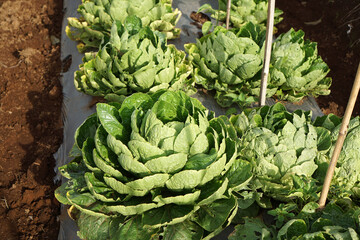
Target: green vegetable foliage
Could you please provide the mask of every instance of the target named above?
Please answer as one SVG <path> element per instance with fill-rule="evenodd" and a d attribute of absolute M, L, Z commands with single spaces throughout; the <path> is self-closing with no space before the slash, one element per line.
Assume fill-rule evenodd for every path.
<path fill-rule="evenodd" d="M 251 22 L 255 24 L 259 24 L 265 27 L 267 20 L 268 0 L 231 0 L 230 17 L 230 22 L 232 26 L 239 28 L 248 22 Z M 219 9 L 213 9 L 210 4 L 206 4 L 202 5 L 198 11 L 202 11 L 211 13 L 211 17 L 224 22 L 226 19 L 227 4 L 227 0 L 218 0 Z M 283 18 L 279 16 L 284 12 L 276 8 L 274 22 L 275 24 L 279 23 Z"/>
<path fill-rule="evenodd" d="M 177 9 L 173 10 L 171 6 L 172 4 L 172 0 L 82 0 L 82 4 L 78 7 L 78 11 L 81 16 L 80 18 L 72 17 L 68 18 L 68 25 L 66 28 L 66 33 L 69 38 L 80 42 L 78 45 L 78 49 L 81 53 L 89 48 L 98 48 L 103 39 L 109 38 L 112 26 L 114 22 L 126 23 L 126 18 L 129 16 L 136 16 L 140 18 L 144 26 L 149 26 L 151 30 L 156 30 L 162 32 L 170 39 L 178 37 L 180 34 L 180 29 L 174 27 L 181 16 L 181 12 Z"/>
<path fill-rule="evenodd" d="M 261 72 L 263 65 L 264 52 L 265 30 L 259 25 L 255 25 L 250 22 L 238 29 L 227 30 L 222 27 L 216 27 L 214 31 L 198 40 L 196 44 L 191 43 L 184 46 L 189 55 L 189 60 L 193 62 L 194 68 L 193 77 L 196 83 L 203 86 L 205 89 L 216 90 L 215 98 L 220 105 L 224 107 L 237 103 L 242 107 L 256 101 L 260 93 L 261 77 Z M 317 55 L 317 44 L 304 39 L 304 32 L 300 30 L 296 32 L 292 29 L 286 33 L 279 36 L 273 43 L 270 63 L 269 76 L 267 90 L 267 97 L 274 96 L 281 100 L 288 100 L 292 102 L 296 102 L 309 95 L 317 96 L 320 95 L 328 95 L 330 92 L 331 78 L 325 77 L 329 71 L 328 65 Z"/>
<path fill-rule="evenodd" d="M 318 167 L 317 163 L 319 158 L 326 156 L 331 146 L 331 141 L 330 132 L 324 129 L 313 126 L 311 119 L 311 113 L 298 110 L 293 113 L 289 113 L 282 104 L 278 103 L 270 107 L 266 106 L 258 109 L 247 110 L 240 114 L 232 116 L 230 120 L 239 134 L 239 153 L 240 157 L 247 160 L 253 164 L 254 177 L 253 186 L 254 189 L 261 189 L 266 195 L 278 200 L 285 201 L 290 201 L 296 199 L 301 202 L 307 202 L 310 200 L 317 200 L 317 194 L 318 186 L 313 176 Z"/>
<path fill-rule="evenodd" d="M 226 117 L 215 118 L 198 100 L 189 97 L 182 92 L 161 91 L 153 94 L 136 93 L 125 99 L 121 105 L 101 103 L 97 104 L 97 113 L 86 120 L 78 129 L 75 136 L 75 148 L 81 149 L 82 154 L 60 169 L 62 174 L 69 180 L 57 190 L 56 197 L 61 203 L 72 205 L 80 231 L 79 236 L 88 239 L 155 239 L 162 235 L 166 239 L 209 239 L 218 233 L 231 222 L 237 211 L 237 201 L 233 194 L 245 188 L 252 177 L 249 163 L 237 158 L 236 135 L 235 130 Z"/>
<path fill-rule="evenodd" d="M 161 33 L 151 31 L 149 27 L 143 27 L 140 19 L 134 16 L 126 17 L 125 26 L 118 22 L 112 24 L 111 36 L 108 42 L 102 46 L 100 50 L 96 53 L 90 52 L 86 53 L 79 70 L 75 72 L 75 85 L 78 90 L 90 95 L 97 96 L 104 96 L 110 100 L 122 99 L 134 92 L 155 92 L 160 89 L 179 90 L 183 90 L 190 94 L 195 92 L 193 86 L 192 80 L 187 78 L 191 72 L 192 67 L 185 58 L 185 53 L 176 49 L 173 45 L 167 45 L 164 37 Z"/>

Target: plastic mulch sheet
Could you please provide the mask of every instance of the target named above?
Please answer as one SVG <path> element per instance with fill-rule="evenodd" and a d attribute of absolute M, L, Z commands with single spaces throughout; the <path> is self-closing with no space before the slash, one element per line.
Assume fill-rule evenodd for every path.
<path fill-rule="evenodd" d="M 69 162 L 72 159 L 68 156 L 74 143 L 74 134 L 77 127 L 90 115 L 95 112 L 95 107 L 91 105 L 92 97 L 79 92 L 75 89 L 73 80 L 74 74 L 82 60 L 83 55 L 78 52 L 76 46 L 76 42 L 69 40 L 65 34 L 65 28 L 67 25 L 67 18 L 77 16 L 77 7 L 81 4 L 81 0 L 64 0 L 64 14 L 61 43 L 61 56 L 62 60 L 71 57 L 72 61 L 71 65 L 67 72 L 63 73 L 61 81 L 63 88 L 63 93 L 64 97 L 63 104 L 64 134 L 64 141 L 55 155 L 56 163 L 56 171 L 61 166 Z M 175 45 L 179 49 L 184 50 L 184 43 L 196 42 L 195 40 L 201 30 L 191 23 L 193 22 L 190 18 L 190 13 L 197 10 L 200 6 L 206 3 L 210 3 L 215 9 L 217 4 L 217 0 L 173 0 L 173 8 L 177 8 L 182 12 L 182 16 L 177 25 L 181 30 L 181 34 L 180 39 L 173 40 L 169 42 Z M 75 222 L 68 217 L 66 207 L 62 205 L 62 212 L 60 218 L 60 230 L 58 240 L 74 240 L 79 239 L 76 234 L 77 230 Z M 302 105 L 285 104 L 289 112 L 300 108 L 304 110 L 312 110 L 314 117 L 322 115 L 321 111 L 314 98 L 308 98 L 303 101 Z M 209 109 L 213 111 L 218 115 L 225 114 L 226 109 L 221 108 L 211 96 L 200 93 L 193 95 L 198 99 Z M 226 239 L 226 236 L 232 231 L 231 227 L 221 234 L 213 239 Z M 271 105 L 275 103 L 273 99 L 268 99 L 266 104 Z M 64 180 L 58 172 L 56 181 Z"/>

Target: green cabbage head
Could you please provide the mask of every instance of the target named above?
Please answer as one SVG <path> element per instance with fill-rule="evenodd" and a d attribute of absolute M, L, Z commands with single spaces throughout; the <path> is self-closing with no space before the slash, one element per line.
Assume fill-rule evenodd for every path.
<path fill-rule="evenodd" d="M 237 210 L 237 202 L 232 193 L 245 187 L 251 178 L 250 164 L 236 158 L 237 150 L 234 138 L 237 134 L 225 117 L 215 118 L 198 100 L 190 98 L 182 92 L 161 91 L 152 95 L 141 93 L 136 93 L 125 99 L 122 104 L 97 104 L 97 112 L 86 120 L 76 131 L 74 148 L 82 153 L 71 162 L 60 168 L 61 173 L 69 180 L 56 191 L 56 196 L 61 203 L 72 205 L 70 213 L 76 220 L 80 230 L 79 237 L 86 239 L 159 239 L 160 234 L 165 239 L 210 239 L 230 223 Z"/>
<path fill-rule="evenodd" d="M 172 10 L 172 0 L 82 0 L 82 4 L 78 8 L 78 12 L 81 16 L 80 18 L 72 17 L 68 18 L 68 25 L 66 28 L 66 33 L 69 38 L 75 41 L 79 41 L 78 48 L 79 52 L 83 52 L 89 48 L 98 48 L 103 38 L 108 38 L 114 21 L 124 23 L 127 17 L 136 15 L 138 17 L 142 20 L 144 26 L 149 26 L 152 30 L 156 30 L 162 32 L 170 39 L 178 37 L 180 34 L 180 29 L 174 27 L 182 15 L 178 9 Z"/>
<path fill-rule="evenodd" d="M 230 22 L 233 27 L 239 28 L 248 22 L 251 22 L 255 24 L 259 24 L 265 27 L 267 19 L 268 0 L 231 0 L 230 18 Z M 225 22 L 226 18 L 227 6 L 227 0 L 218 0 L 219 9 L 213 9 L 210 4 L 205 4 L 200 7 L 198 11 L 202 11 L 212 13 L 211 17 L 220 21 Z M 275 24 L 279 23 L 283 18 L 279 16 L 284 12 L 276 8 L 275 11 L 274 22 Z"/>
<path fill-rule="evenodd" d="M 76 89 L 90 95 L 95 96 L 127 96 L 134 92 L 155 92 L 160 89 L 179 90 L 183 90 L 190 94 L 195 92 L 192 81 L 188 79 L 192 69 L 192 67 L 187 60 L 184 52 L 176 49 L 174 45 L 167 45 L 163 35 L 161 33 L 152 31 L 147 27 L 142 27 L 141 20 L 134 16 L 129 16 L 124 26 L 118 22 L 112 26 L 111 35 L 110 39 L 97 53 L 91 52 L 86 53 L 79 70 L 75 72 L 75 79 L 74 81 Z"/>
<path fill-rule="evenodd" d="M 255 100 L 250 94 L 250 85 L 256 75 L 261 71 L 263 62 L 264 48 L 263 44 L 265 40 L 265 31 L 261 29 L 259 25 L 248 23 L 239 30 L 234 29 L 228 30 L 222 27 L 217 27 L 212 33 L 205 36 L 193 43 L 184 46 L 189 55 L 189 60 L 193 63 L 194 67 L 193 77 L 196 83 L 209 90 L 216 90 L 215 98 L 222 107 L 227 107 L 235 102 L 242 106 L 255 101 Z"/>
<path fill-rule="evenodd" d="M 304 40 L 305 33 L 302 30 L 296 31 L 292 29 L 285 33 L 280 35 L 273 44 L 270 66 L 270 83 L 272 87 L 277 88 L 276 96 L 282 100 L 288 100 L 292 102 L 300 101 L 304 97 L 310 95 L 316 97 L 320 95 L 326 95 L 330 94 L 331 78 L 326 76 L 330 70 L 327 65 L 318 54 L 317 43 L 308 40 Z"/>
<path fill-rule="evenodd" d="M 203 37 L 195 43 L 186 45 L 186 49 L 194 66 L 193 78 L 195 79 L 196 83 L 202 85 L 205 89 L 216 90 L 215 98 L 221 106 L 227 107 L 234 103 L 238 103 L 242 107 L 256 101 L 260 93 L 261 79 L 261 72 L 263 67 L 265 32 L 261 26 L 249 22 L 239 29 L 235 29 L 227 30 L 221 27 L 217 27 L 213 32 Z M 296 32 L 292 29 L 286 33 L 279 36 L 273 43 L 270 64 L 269 75 L 266 96 L 294 102 L 299 101 L 306 96 L 311 95 L 315 96 L 322 95 L 328 95 L 330 92 L 331 78 L 325 76 L 330 72 L 327 64 L 318 56 L 317 49 L 317 44 L 304 39 L 304 32 L 300 30 Z"/>
<path fill-rule="evenodd" d="M 299 109 L 293 113 L 289 113 L 282 104 L 278 103 L 271 107 L 267 106 L 257 109 L 249 109 L 238 115 L 232 116 L 230 120 L 236 129 L 240 138 L 239 157 L 246 159 L 252 163 L 255 177 L 253 183 L 255 188 L 259 188 L 267 195 L 279 200 L 289 201 L 293 198 L 307 199 L 308 198 L 318 198 L 311 195 L 317 192 L 316 186 L 309 185 L 307 190 L 306 185 L 311 182 L 313 175 L 318 167 L 317 160 L 321 155 L 325 155 L 331 146 L 331 143 L 329 131 L 321 127 L 313 127 L 311 120 L 311 112 L 305 112 Z"/>

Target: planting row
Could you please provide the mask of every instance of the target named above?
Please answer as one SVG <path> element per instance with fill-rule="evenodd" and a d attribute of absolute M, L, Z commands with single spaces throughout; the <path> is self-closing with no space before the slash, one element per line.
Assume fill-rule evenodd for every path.
<path fill-rule="evenodd" d="M 81 51 L 96 48 L 96 52 L 87 52 L 80 67 L 75 76 L 75 85 L 78 90 L 94 96 L 114 97 L 122 98 L 136 92 L 154 92 L 160 89 L 183 90 L 190 94 L 194 93 L 195 84 L 207 89 L 216 91 L 215 97 L 220 105 L 226 107 L 236 103 L 243 107 L 257 100 L 260 91 L 261 71 L 263 65 L 265 34 L 265 26 L 254 22 L 264 23 L 264 19 L 251 22 L 242 22 L 241 27 L 227 30 L 220 26 L 216 27 L 211 33 L 201 38 L 194 44 L 187 44 L 185 48 L 189 55 L 187 59 L 184 52 L 178 50 L 172 45 L 168 45 L 166 36 L 170 32 L 179 32 L 175 28 L 176 16 L 180 16 L 179 10 L 172 11 L 170 4 L 156 1 L 85 1 L 79 8 L 82 18 L 70 18 L 67 33 L 70 38 L 80 42 L 77 48 Z M 329 71 L 327 64 L 318 56 L 316 43 L 304 39 L 304 32 L 291 30 L 280 36 L 274 41 L 270 65 L 269 82 L 267 92 L 268 97 L 274 96 L 278 99 L 296 102 L 309 95 L 317 96 L 330 94 L 331 79 L 326 76 Z M 253 11 L 250 16 L 266 15 L 267 1 L 256 4 L 251 0 L 259 9 Z M 238 1 L 233 4 L 243 4 L 235 9 L 248 9 L 246 2 Z M 155 30 L 161 30 L 167 34 L 162 34 Z M 157 12 L 154 16 L 146 13 Z"/>
<path fill-rule="evenodd" d="M 109 103 L 98 103 L 96 113 L 88 117 L 76 132 L 71 162 L 59 169 L 68 180 L 54 193 L 60 202 L 70 206 L 69 213 L 79 227 L 78 237 L 85 239 L 211 239 L 231 224 L 238 224 L 229 239 L 358 239 L 360 233 L 359 182 L 360 161 L 356 158 L 360 153 L 357 145 L 360 140 L 360 118 L 352 120 L 331 188 L 328 205 L 323 211 L 316 211 L 321 187 L 342 119 L 332 115 L 311 120 L 311 113 L 300 110 L 290 114 L 280 102 L 271 107 L 247 109 L 248 105 L 257 101 L 263 64 L 267 1 L 233 1 L 231 19 L 234 27 L 229 31 L 219 25 L 196 42 L 184 46 L 189 56 L 167 43 L 167 39 L 179 37 L 179 30 L 174 27 L 182 13 L 171 8 L 171 1 L 84 0 L 78 10 L 82 17 L 69 19 L 67 33 L 70 38 L 79 42 L 78 49 L 86 54 L 74 77 L 75 88 L 87 94 L 104 97 Z M 304 39 L 304 32 L 291 30 L 276 39 L 273 44 L 269 82 L 267 94 L 281 100 L 298 101 L 307 96 L 329 94 L 331 79 L 326 77 L 329 69 L 318 54 L 316 44 Z M 196 86 L 216 91 L 215 97 L 220 106 L 227 107 L 236 102 L 243 110 L 241 114 L 217 117 L 197 100 L 188 96 L 196 92 Z M 219 11 L 205 4 L 201 9 L 211 12 L 214 18 L 223 21 L 225 2 L 219 1 Z M 208 32 L 212 24 L 205 24 L 202 32 Z M 277 21 L 282 20 L 278 9 Z"/>

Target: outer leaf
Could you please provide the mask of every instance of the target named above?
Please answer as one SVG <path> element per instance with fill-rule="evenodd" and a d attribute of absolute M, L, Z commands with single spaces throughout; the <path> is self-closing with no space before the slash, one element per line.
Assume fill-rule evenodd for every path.
<path fill-rule="evenodd" d="M 196 222 L 203 228 L 207 231 L 211 232 L 217 229 L 223 225 L 236 205 L 236 200 L 233 196 L 229 199 L 224 199 L 218 200 L 208 205 L 204 205 L 200 207 L 200 208 L 196 213 L 195 218 L 195 222 Z"/>
<path fill-rule="evenodd" d="M 280 239 L 290 239 L 296 236 L 300 236 L 306 233 L 307 231 L 307 227 L 305 221 L 301 219 L 293 219 L 288 222 L 279 230 L 277 238 Z"/>
<path fill-rule="evenodd" d="M 160 207 L 162 204 L 148 203 L 140 203 L 142 204 L 130 205 L 112 205 L 107 207 L 109 211 L 115 212 L 121 215 L 126 216 L 138 215 L 150 210 L 156 208 Z"/>
<path fill-rule="evenodd" d="M 238 191 L 245 188 L 246 186 L 252 178 L 252 168 L 250 163 L 246 161 L 238 159 L 231 165 L 231 167 L 225 176 L 229 179 L 229 188 L 234 191 Z"/>
<path fill-rule="evenodd" d="M 66 196 L 70 203 L 77 208 L 77 209 L 86 214 L 98 217 L 107 217 L 109 216 L 103 213 L 107 213 L 107 210 L 104 204 L 99 203 L 91 194 L 86 192 L 81 194 L 72 190 L 71 190 L 67 192 Z"/>
<path fill-rule="evenodd" d="M 187 155 L 183 153 L 177 153 L 165 157 L 161 157 L 150 160 L 144 164 L 151 171 L 155 173 L 157 172 L 170 173 L 174 173 L 182 169 L 186 163 L 187 159 Z"/>
<path fill-rule="evenodd" d="M 158 195 L 152 200 L 155 202 L 166 204 L 170 204 L 185 205 L 195 204 L 196 200 L 198 199 L 200 195 L 200 191 L 199 190 L 192 193 L 188 193 L 183 195 L 178 195 L 174 196 L 170 195 L 171 196 L 164 196 Z"/>
<path fill-rule="evenodd" d="M 97 127 L 97 117 L 96 115 L 92 115 L 84 121 L 80 127 L 76 130 L 75 135 L 75 142 L 79 149 L 82 149 L 83 145 L 83 144 L 87 138 L 92 138 L 95 134 Z"/>
<path fill-rule="evenodd" d="M 164 232 L 164 240 L 198 240 L 202 239 L 203 232 L 204 230 L 199 226 L 197 224 L 190 221 L 185 221 L 180 223 L 166 227 L 165 231 Z"/>
<path fill-rule="evenodd" d="M 253 219 L 249 218 L 245 218 L 245 223 L 240 225 L 235 226 L 235 231 L 229 236 L 229 240 L 236 240 L 240 239 L 247 240 L 269 240 L 273 239 L 273 237 L 271 231 L 260 219 L 254 218 Z"/>
<path fill-rule="evenodd" d="M 119 140 L 126 141 L 127 139 L 127 132 L 123 125 L 118 120 L 119 116 L 118 111 L 115 107 L 101 103 L 97 104 L 97 114 L 102 125 L 109 134 L 110 134 Z"/>
<path fill-rule="evenodd" d="M 162 226 L 167 225 L 171 225 L 176 224 L 182 222 L 187 219 L 194 210 L 194 206 L 190 205 L 180 205 L 180 206 L 170 204 L 172 205 L 166 205 L 162 207 L 148 211 L 147 212 L 143 214 L 143 221 L 144 225 L 148 225 L 156 228 Z"/>
<path fill-rule="evenodd" d="M 112 234 L 112 239 L 117 239 L 138 240 L 146 240 L 151 239 L 152 235 L 157 232 L 157 229 L 153 229 L 145 228 L 142 223 L 141 218 L 142 217 L 137 216 L 136 217 L 132 217 L 124 222 L 120 228 L 118 228 L 116 232 Z"/>
<path fill-rule="evenodd" d="M 67 183 L 65 183 L 63 184 L 55 190 L 55 194 L 54 192 L 56 198 L 60 203 L 68 205 L 70 204 L 70 202 L 67 198 L 66 195 L 67 191 L 66 187 L 67 189 Z"/>
<path fill-rule="evenodd" d="M 80 215 L 78 219 L 78 225 L 79 229 L 78 236 L 83 239 L 91 240 L 106 239 L 110 239 L 109 234 L 110 236 L 110 228 L 111 222 L 114 221 L 110 218 L 107 218 L 88 215 L 83 213 L 80 213 Z"/>

